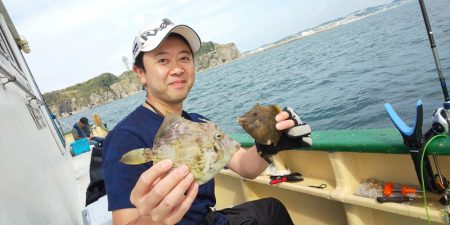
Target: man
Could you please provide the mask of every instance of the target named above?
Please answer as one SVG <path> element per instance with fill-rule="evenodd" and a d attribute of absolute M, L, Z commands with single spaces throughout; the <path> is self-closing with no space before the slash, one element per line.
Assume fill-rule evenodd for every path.
<path fill-rule="evenodd" d="M 75 141 L 82 138 L 87 138 L 89 142 L 89 144 L 98 147 L 102 146 L 104 138 L 100 137 L 93 136 L 90 129 L 89 124 L 89 120 L 85 117 L 81 117 L 80 120 L 73 125 L 72 134 L 74 138 Z"/>
<path fill-rule="evenodd" d="M 195 70 L 193 53 L 200 48 L 200 39 L 193 29 L 185 25 L 174 25 L 169 19 L 163 19 L 157 23 L 142 30 L 136 38 L 133 46 L 134 64 L 133 69 L 138 75 L 147 92 L 145 103 L 137 108 L 119 123 L 108 135 L 105 141 L 105 149 L 103 157 L 103 170 L 109 205 L 108 209 L 112 212 L 114 225 L 133 224 L 271 224 L 293 224 L 286 209 L 278 200 L 271 198 L 248 202 L 232 208 L 214 212 L 209 209 L 215 205 L 214 186 L 214 179 L 200 186 L 195 182 L 187 166 L 183 165 L 173 169 L 171 160 L 163 160 L 155 164 L 149 163 L 135 166 L 122 164 L 118 161 L 127 152 L 134 149 L 152 146 L 154 138 L 167 112 L 178 115 L 195 122 L 202 122 L 205 118 L 199 114 L 183 112 L 183 103 L 195 81 Z M 274 154 L 280 151 L 273 146 L 266 146 L 259 144 L 260 154 L 255 147 L 246 150 L 242 148 L 235 153 L 229 163 L 228 168 L 248 179 L 252 179 L 259 175 L 269 164 L 261 155 Z M 278 130 L 284 130 L 296 126 L 294 120 L 289 119 L 293 112 L 289 115 L 286 111 L 276 116 Z M 294 146 L 284 146 L 288 148 L 299 147 L 304 145 L 300 138 L 296 140 Z"/>

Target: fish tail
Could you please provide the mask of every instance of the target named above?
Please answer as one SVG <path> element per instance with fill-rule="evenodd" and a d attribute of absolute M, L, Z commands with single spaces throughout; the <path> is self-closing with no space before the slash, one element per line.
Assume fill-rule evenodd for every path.
<path fill-rule="evenodd" d="M 147 162 L 152 161 L 152 154 L 147 154 L 147 152 L 151 149 L 145 148 L 139 148 L 141 149 L 137 149 L 130 151 L 123 155 L 119 162 L 121 162 L 125 164 L 133 165 L 137 165 L 142 164 Z"/>

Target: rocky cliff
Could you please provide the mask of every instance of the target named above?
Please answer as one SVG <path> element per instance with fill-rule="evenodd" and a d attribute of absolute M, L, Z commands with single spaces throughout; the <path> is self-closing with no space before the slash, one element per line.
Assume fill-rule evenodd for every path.
<path fill-rule="evenodd" d="M 98 76 L 85 82 L 74 85 L 62 90 L 59 90 L 43 94 L 45 101 L 53 113 L 59 117 L 63 117 L 75 113 L 110 102 L 114 100 L 128 96 L 141 90 L 141 84 L 136 74 L 131 71 L 127 71 L 118 76 L 110 73 L 105 73 Z"/>
<path fill-rule="evenodd" d="M 104 73 L 96 77 L 82 83 L 77 84 L 64 89 L 43 94 L 45 101 L 53 113 L 59 117 L 63 117 L 86 110 L 93 107 L 99 106 L 117 99 L 123 98 L 136 93 L 143 89 L 137 75 L 132 71 L 125 71 L 119 76 L 109 73 Z M 200 50 L 196 52 L 195 56 L 196 70 L 201 71 L 213 67 L 218 66 L 236 59 L 241 55 L 234 43 L 226 44 L 217 44 L 210 42 L 203 42 Z"/>
<path fill-rule="evenodd" d="M 196 66 L 196 70 L 199 71 L 218 66 L 226 63 L 236 59 L 241 55 L 239 51 L 234 43 L 224 44 L 217 44 L 210 42 L 202 43 L 202 47 L 196 54 L 195 60 Z"/>
<path fill-rule="evenodd" d="M 142 85 L 139 80 L 137 74 L 132 71 L 128 71 L 119 76 L 119 80 L 115 83 L 110 86 L 110 87 L 116 94 L 118 99 L 119 98 L 123 98 L 128 96 L 134 94 L 139 91 L 142 90 Z"/>

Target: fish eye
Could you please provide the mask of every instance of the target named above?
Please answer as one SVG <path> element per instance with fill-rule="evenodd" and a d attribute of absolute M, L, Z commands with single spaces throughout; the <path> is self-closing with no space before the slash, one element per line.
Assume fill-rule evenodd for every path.
<path fill-rule="evenodd" d="M 218 133 L 216 133 L 215 136 L 216 139 L 220 139 L 224 136 L 222 134 Z"/>

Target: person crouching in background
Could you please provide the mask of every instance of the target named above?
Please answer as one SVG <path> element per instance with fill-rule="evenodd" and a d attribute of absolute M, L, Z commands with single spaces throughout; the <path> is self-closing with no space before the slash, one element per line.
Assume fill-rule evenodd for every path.
<path fill-rule="evenodd" d="M 102 146 L 104 138 L 95 136 L 94 137 L 92 133 L 89 126 L 89 120 L 85 117 L 81 117 L 80 120 L 73 125 L 72 134 L 74 138 L 75 141 L 82 138 L 87 138 L 89 142 L 89 144 L 98 147 Z"/>

